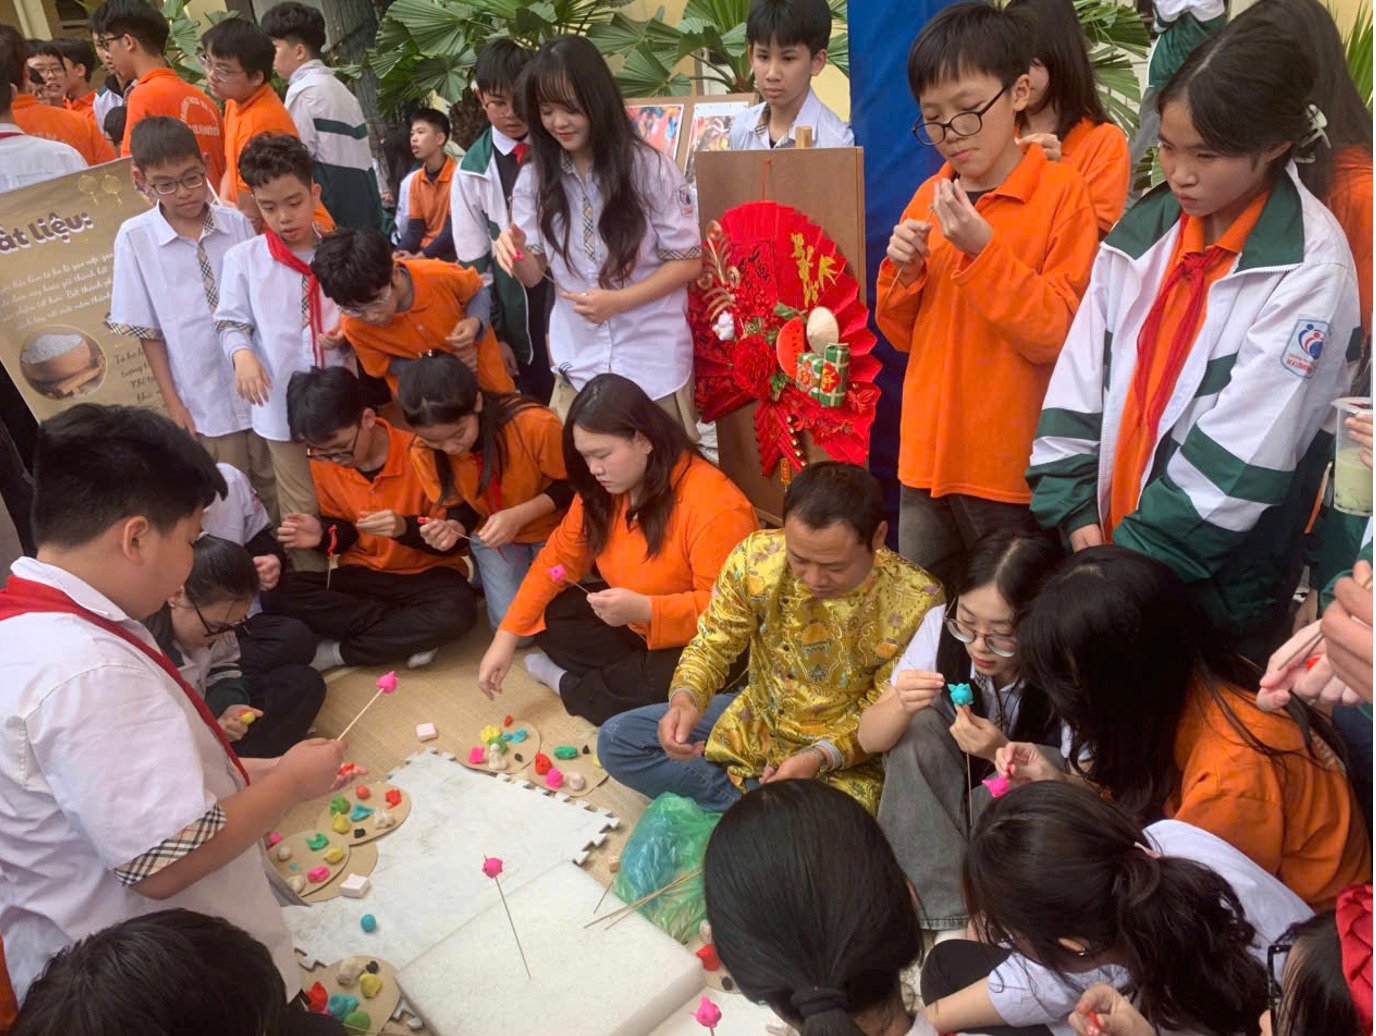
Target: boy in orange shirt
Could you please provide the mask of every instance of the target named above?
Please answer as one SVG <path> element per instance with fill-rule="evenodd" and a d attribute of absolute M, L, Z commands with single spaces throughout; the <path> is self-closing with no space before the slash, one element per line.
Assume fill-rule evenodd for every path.
<path fill-rule="evenodd" d="M 238 167 L 239 156 L 253 137 L 266 133 L 299 136 L 295 123 L 270 83 L 274 53 L 273 41 L 260 29 L 243 18 L 229 18 L 213 27 L 202 38 L 208 83 L 213 94 L 225 103 L 224 132 L 224 174 L 217 186 L 222 203 L 237 207 L 257 225 L 261 225 L 261 218 L 251 192 L 244 183 Z M 316 200 L 313 222 L 320 233 L 333 229 L 334 223 L 321 202 Z"/>
<path fill-rule="evenodd" d="M 311 369 L 293 374 L 286 393 L 292 438 L 305 444 L 319 504 L 317 514 L 286 513 L 276 536 L 287 549 L 318 549 L 329 558 L 329 571 L 284 573 L 277 589 L 264 598 L 267 609 L 300 619 L 323 638 L 313 664 L 320 669 L 341 665 L 373 665 L 404 659 L 413 668 L 429 664 L 439 646 L 465 633 L 476 620 L 476 600 L 466 578 L 467 563 L 456 544 L 444 551 L 433 548 L 420 535 L 421 520 L 435 511 L 410 459 L 411 435 L 390 426 L 365 405 L 360 383 L 346 368 Z"/>
<path fill-rule="evenodd" d="M 446 154 L 445 147 L 450 137 L 450 123 L 443 114 L 432 108 L 423 108 L 412 115 L 410 121 L 410 149 L 422 166 L 407 177 L 402 195 L 406 200 L 406 211 L 396 213 L 399 232 L 398 250 L 404 253 L 454 262 L 456 258 L 450 212 L 451 188 L 456 169 L 456 162 Z"/>
<path fill-rule="evenodd" d="M 1023 475 L 1047 382 L 1086 286 L 1098 243 L 1098 226 L 1090 196 L 1080 174 L 1063 164 L 1049 162 L 1041 148 L 1020 149 L 1015 137 L 1017 119 L 1029 98 L 1030 38 L 1017 16 L 984 3 L 962 2 L 943 10 L 924 27 L 909 55 L 909 81 L 922 113 L 913 133 L 947 160 L 940 172 L 920 187 L 894 231 L 878 276 L 876 318 L 892 345 L 910 355 L 904 382 L 899 468 L 901 486 L 899 552 L 951 586 L 971 545 L 994 527 L 1032 527 L 1029 488 Z"/>
<path fill-rule="evenodd" d="M 99 132 L 92 121 L 78 113 L 43 103 L 36 95 L 21 91 L 14 96 L 9 119 L 27 134 L 67 144 L 76 150 L 90 166 L 115 158 L 113 150 Z M 0 25 L 0 29 L 22 57 L 21 64 L 27 66 L 30 49 L 28 43 L 17 30 L 9 26 Z M 52 51 L 60 65 L 61 54 L 54 48 Z"/>
<path fill-rule="evenodd" d="M 408 258 L 394 260 L 389 242 L 380 232 L 371 229 L 341 228 L 322 239 L 311 265 L 323 292 L 341 308 L 340 331 L 353 347 L 364 370 L 374 378 L 386 378 L 394 394 L 403 364 L 433 350 L 454 352 L 477 374 L 480 388 L 490 392 L 514 392 L 515 356 L 497 341 L 490 327 L 490 295 L 478 272 L 439 260 Z"/>
<path fill-rule="evenodd" d="M 207 164 L 210 184 L 218 184 L 224 175 L 224 154 L 222 122 L 219 110 L 203 92 L 179 78 L 162 55 L 170 32 L 166 16 L 145 0 L 108 0 L 93 13 L 90 24 L 94 43 L 98 52 L 120 82 L 135 84 L 128 96 L 126 127 L 120 154 L 129 155 L 129 132 L 143 118 L 152 115 L 170 116 L 186 123 L 196 135 Z"/>

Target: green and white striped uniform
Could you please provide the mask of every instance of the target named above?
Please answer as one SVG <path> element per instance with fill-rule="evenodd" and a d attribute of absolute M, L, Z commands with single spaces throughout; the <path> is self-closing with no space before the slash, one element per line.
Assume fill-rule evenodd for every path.
<path fill-rule="evenodd" d="M 301 138 L 315 161 L 314 176 L 321 187 L 322 202 L 337 225 L 382 230 L 383 215 L 365 119 L 357 99 L 321 60 L 312 60 L 301 65 L 290 77 L 285 103 Z"/>
<path fill-rule="evenodd" d="M 1251 628 L 1289 594 L 1298 564 L 1301 535 L 1332 447 L 1333 399 L 1346 394 L 1360 347 L 1359 307 L 1353 259 L 1336 219 L 1299 183 L 1293 163 L 1278 180 L 1235 265 L 1209 291 L 1205 319 L 1161 420 L 1153 463 L 1145 474 L 1137 508 L 1113 530 L 1113 542 L 1161 559 L 1197 590 L 1208 613 L 1233 632 Z M 1027 478 L 1033 492 L 1032 508 L 1041 525 L 1072 532 L 1106 515 L 1123 411 L 1134 373 L 1139 333 L 1167 273 L 1181 215 L 1179 204 L 1164 183 L 1131 209 L 1103 242 L 1089 287 L 1054 371 L 1041 413 Z"/>

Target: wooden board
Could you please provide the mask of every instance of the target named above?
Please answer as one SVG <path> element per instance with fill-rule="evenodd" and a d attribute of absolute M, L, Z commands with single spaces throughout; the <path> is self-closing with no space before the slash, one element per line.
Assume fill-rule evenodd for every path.
<path fill-rule="evenodd" d="M 353 845 L 342 869 L 338 880 L 333 880 L 301 897 L 305 903 L 318 903 L 342 896 L 342 883 L 350 874 L 371 875 L 378 862 L 378 845 L 374 842 L 365 842 L 360 844 Z M 364 903 L 367 897 L 354 901 Z"/>
<path fill-rule="evenodd" d="M 333 831 L 334 814 L 330 812 L 329 801 L 334 796 L 327 798 L 324 810 L 316 822 L 321 830 L 338 836 L 354 846 L 369 842 L 396 830 L 411 813 L 411 799 L 401 788 L 401 803 L 394 808 L 386 804 L 385 793 L 395 787 L 388 782 L 374 782 L 357 785 L 350 785 L 336 793 L 344 796 L 348 802 L 351 810 L 356 805 L 363 805 L 372 809 L 373 813 L 357 822 L 350 821 L 349 832 L 341 834 Z M 376 823 L 377 813 L 385 810 L 396 821 L 390 828 L 379 828 Z M 357 794 L 357 787 L 367 787 L 370 791 L 367 799 L 360 799 Z M 362 835 L 355 834 L 359 830 L 364 831 Z"/>
<path fill-rule="evenodd" d="M 574 792 L 565 781 L 557 791 L 574 798 L 582 798 L 603 783 L 609 776 L 606 770 L 594 762 L 597 745 L 597 737 L 595 733 L 579 741 L 566 741 L 561 743 L 578 749 L 579 753 L 575 758 L 567 760 L 558 759 L 554 755 L 554 749 L 561 746 L 553 743 L 546 746 L 545 752 L 550 758 L 553 765 L 566 775 L 575 771 L 584 777 L 586 784 L 582 790 Z M 533 772 L 525 776 L 539 787 L 545 787 L 544 779 L 535 776 Z"/>
<path fill-rule="evenodd" d="M 307 880 L 306 888 L 300 893 L 303 897 L 330 883 L 348 867 L 350 862 L 350 845 L 340 836 L 327 827 L 323 829 L 310 829 L 286 835 L 278 845 L 268 849 L 268 857 L 277 871 L 286 881 L 297 875 Z M 329 870 L 329 876 L 322 881 L 310 881 L 307 874 L 318 866 L 326 866 Z M 325 835 L 328 841 L 320 850 L 311 849 L 307 844 L 307 838 L 319 833 Z M 334 847 L 343 849 L 343 857 L 339 862 L 332 864 L 326 862 L 325 855 Z M 284 847 L 291 852 L 290 859 L 282 860 L 278 856 Z"/>
<path fill-rule="evenodd" d="M 377 973 L 384 984 L 377 995 L 370 999 L 363 996 L 357 981 L 347 987 L 341 985 L 338 979 L 339 968 L 343 961 L 337 961 L 327 965 L 317 965 L 309 970 L 303 967 L 302 982 L 303 993 L 318 981 L 329 995 L 344 994 L 356 997 L 359 1002 L 358 1009 L 366 1011 L 370 1015 L 371 1031 L 378 1032 L 396 1011 L 401 998 L 401 994 L 395 967 L 386 960 L 367 954 L 366 935 L 360 931 L 359 956 L 366 956 L 378 963 L 379 969 Z"/>
<path fill-rule="evenodd" d="M 535 756 L 541 749 L 541 738 L 539 730 L 532 724 L 519 717 L 513 717 L 511 725 L 504 725 L 504 716 L 499 716 L 457 739 L 459 747 L 455 751 L 458 761 L 467 768 L 483 773 L 503 773 L 514 776 L 521 773 L 533 765 Z M 507 734 L 524 728 L 528 734 L 526 740 L 518 743 L 508 743 L 507 766 L 505 770 L 494 770 L 486 764 L 474 764 L 469 761 L 469 754 L 472 748 L 480 745 L 478 738 L 481 730 L 490 725 L 497 726 Z M 532 772 L 527 775 L 531 780 L 537 780 Z"/>

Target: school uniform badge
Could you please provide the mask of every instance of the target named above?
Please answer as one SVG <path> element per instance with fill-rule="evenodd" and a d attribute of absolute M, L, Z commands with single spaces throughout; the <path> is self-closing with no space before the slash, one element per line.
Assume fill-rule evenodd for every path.
<path fill-rule="evenodd" d="M 1302 380 L 1309 380 L 1313 374 L 1324 348 L 1329 329 L 1329 322 L 1302 317 L 1296 324 L 1289 337 L 1281 361 L 1284 369 Z"/>
<path fill-rule="evenodd" d="M 686 184 L 678 186 L 677 193 L 677 200 L 681 215 L 687 218 L 694 218 L 696 214 L 696 205 L 692 188 Z"/>

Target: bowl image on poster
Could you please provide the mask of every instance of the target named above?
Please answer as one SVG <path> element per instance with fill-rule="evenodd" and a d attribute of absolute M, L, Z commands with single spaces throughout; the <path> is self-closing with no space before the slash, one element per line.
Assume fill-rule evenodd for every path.
<path fill-rule="evenodd" d="M 86 395 L 101 387 L 106 369 L 106 359 L 99 345 L 90 337 L 74 328 L 58 325 L 50 325 L 26 337 L 20 356 L 22 374 L 33 389 L 51 399 L 66 400 Z"/>

